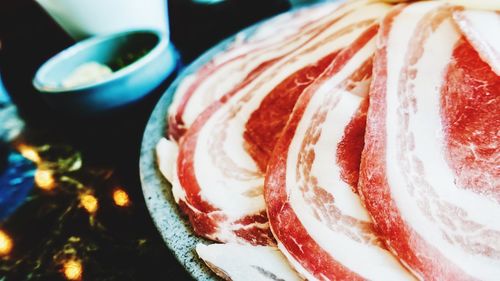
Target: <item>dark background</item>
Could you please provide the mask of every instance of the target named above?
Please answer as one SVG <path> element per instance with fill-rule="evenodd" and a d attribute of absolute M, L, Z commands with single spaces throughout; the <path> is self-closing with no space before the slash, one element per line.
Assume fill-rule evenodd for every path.
<path fill-rule="evenodd" d="M 90 251 L 83 249 L 87 263 L 83 280 L 190 280 L 188 276 L 166 247 L 151 221 L 142 196 L 138 173 L 139 148 L 143 130 L 153 106 L 172 80 L 174 75 L 145 99 L 129 107 L 86 119 L 80 119 L 61 115 L 49 108 L 35 91 L 31 83 L 34 74 L 40 65 L 52 56 L 74 43 L 33 0 L 1 0 L 0 5 L 0 74 L 11 99 L 18 107 L 19 113 L 28 125 L 21 138 L 35 145 L 52 144 L 65 144 L 82 153 L 85 165 L 81 172 L 76 176 L 88 181 L 92 178 L 94 186 L 99 186 L 95 193 L 105 199 L 115 181 L 126 189 L 135 205 L 127 212 L 114 209 L 104 201 L 97 217 L 107 230 L 98 230 L 94 227 L 86 227 L 88 217 L 82 212 L 64 218 L 64 223 L 59 222 L 56 214 L 35 220 L 30 216 L 50 204 L 62 208 L 71 199 L 69 194 L 49 197 L 37 194 L 32 195 L 39 201 L 27 203 L 6 220 L 0 221 L 0 227 L 10 229 L 15 235 L 18 246 L 11 257 L 0 259 L 0 280 L 61 280 L 60 268 L 52 264 L 54 257 L 51 250 L 65 242 L 51 234 L 55 225 L 67 232 L 77 229 L 80 236 L 96 245 L 98 250 Z M 202 4 L 188 0 L 169 0 L 169 7 L 171 40 L 178 50 L 182 60 L 179 64 L 179 69 L 190 62 L 207 49 L 228 36 L 253 23 L 289 9 L 291 4 L 285 0 L 227 0 L 217 4 Z M 102 182 L 93 174 L 94 170 L 113 170 L 113 178 Z M 5 159 L 6 151 L 14 149 L 4 144 L 0 146 L 0 169 L 6 165 Z M 146 239 L 145 245 L 135 249 L 134 242 L 139 239 Z M 49 249 L 43 246 L 47 239 L 54 239 Z"/>

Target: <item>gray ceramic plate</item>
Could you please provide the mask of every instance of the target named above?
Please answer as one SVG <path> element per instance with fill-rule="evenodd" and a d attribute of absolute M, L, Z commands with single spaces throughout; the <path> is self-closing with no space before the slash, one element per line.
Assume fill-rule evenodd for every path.
<path fill-rule="evenodd" d="M 183 71 L 168 89 L 159 101 L 152 114 L 146 127 L 141 148 L 140 170 L 142 186 L 147 206 L 152 217 L 166 244 L 174 254 L 179 261 L 191 275 L 195 280 L 221 280 L 214 275 L 197 255 L 195 251 L 195 245 L 201 242 L 207 243 L 207 240 L 197 237 L 193 231 L 186 217 L 182 215 L 175 202 L 172 195 L 170 183 L 164 179 L 159 170 L 156 163 L 155 147 L 159 140 L 164 136 L 167 129 L 166 119 L 168 108 L 179 83 L 188 75 L 195 72 L 215 55 L 223 51 L 235 40 L 236 36 L 250 36 L 256 29 L 262 23 L 258 23 L 225 40 L 211 49 L 196 60 Z"/>
<path fill-rule="evenodd" d="M 201 242 L 206 242 L 208 241 L 196 236 L 191 227 L 186 217 L 179 210 L 171 192 L 171 185 L 161 174 L 156 163 L 155 147 L 159 140 L 164 136 L 167 129 L 166 119 L 168 108 L 172 101 L 173 96 L 180 82 L 188 75 L 195 72 L 215 55 L 224 50 L 234 41 L 236 36 L 232 36 L 214 47 L 200 57 L 186 68 L 182 72 L 167 90 L 157 104 L 149 120 L 145 130 L 141 149 L 140 170 L 143 193 L 150 213 L 158 229 L 167 245 L 179 261 L 191 275 L 195 280 L 221 280 L 215 276 L 197 255 L 195 251 L 195 245 Z M 240 34 L 248 35 L 252 33 L 258 25 L 257 24 L 239 33 Z"/>

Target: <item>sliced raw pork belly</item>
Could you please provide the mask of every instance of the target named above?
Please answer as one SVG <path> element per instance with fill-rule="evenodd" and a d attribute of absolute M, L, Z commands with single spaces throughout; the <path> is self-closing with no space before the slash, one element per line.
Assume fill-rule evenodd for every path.
<path fill-rule="evenodd" d="M 398 9 L 388 15 L 381 26 L 378 49 L 374 66 L 374 76 L 370 94 L 370 106 L 358 189 L 381 237 L 385 239 L 389 248 L 422 280 L 498 280 L 500 273 L 500 156 L 499 139 L 500 117 L 500 78 L 459 31 L 452 18 L 453 8 L 434 2 L 419 2 Z"/>
<path fill-rule="evenodd" d="M 237 281 L 248 280 L 303 280 L 290 265 L 276 246 L 259 246 L 228 243 L 226 244 L 197 245 L 196 250 L 200 258 L 218 275 L 227 280 L 233 280 Z M 176 143 L 166 139 L 162 139 L 157 145 L 157 156 L 159 163 L 159 169 L 169 182 L 174 185 L 179 183 L 175 173 L 175 158 L 178 148 Z"/>
<path fill-rule="evenodd" d="M 276 139 L 282 128 L 278 125 L 267 126 L 266 122 L 277 119 L 283 127 L 296 100 L 305 87 L 311 84 L 330 63 L 340 50 L 348 46 L 362 33 L 373 26 L 374 22 L 382 17 L 390 7 L 385 4 L 361 4 L 354 2 L 358 9 L 353 10 L 349 5 L 343 6 L 334 12 L 337 18 L 334 23 L 317 29 L 317 33 L 294 51 L 264 71 L 243 87 L 237 89 L 214 103 L 199 116 L 180 141 L 176 173 L 178 181 L 173 183 L 173 194 L 181 208 L 188 216 L 196 232 L 200 235 L 213 240 L 224 242 L 249 243 L 256 245 L 264 245 L 275 244 L 269 228 L 263 196 L 263 190 L 265 162 L 256 151 L 270 151 L 261 145 L 273 147 L 275 142 L 261 143 L 257 142 L 253 143 L 246 133 L 248 120 L 255 116 L 264 116 L 257 111 L 265 110 L 268 117 L 261 123 L 266 132 L 252 125 L 253 134 L 266 133 L 271 139 Z M 277 102 L 277 106 L 273 106 L 273 102 L 264 102 L 265 99 Z M 281 98 L 287 99 L 287 104 L 282 104 Z"/>
<path fill-rule="evenodd" d="M 240 85 L 246 84 L 267 68 L 284 56 L 300 46 L 317 32 L 318 28 L 332 23 L 336 16 L 331 13 L 338 7 L 337 2 L 317 7 L 300 9 L 296 12 L 283 15 L 269 21 L 259 28 L 248 38 L 239 35 L 226 51 L 220 53 L 194 73 L 187 76 L 179 85 L 175 94 L 174 100 L 169 110 L 169 135 L 171 139 L 178 140 L 190 126 L 201 112 L 213 102 Z"/>
<path fill-rule="evenodd" d="M 269 221 L 279 247 L 297 271 L 309 280 L 412 280 L 412 276 L 384 246 L 382 241 L 376 235 L 372 223 L 357 194 L 356 187 L 364 133 L 368 103 L 367 95 L 372 73 L 372 63 L 378 26 L 375 25 L 355 41 L 350 47 L 339 54 L 333 64 L 307 89 L 297 102 L 289 121 L 276 146 L 268 166 L 265 185 L 265 196 L 268 209 Z"/>
<path fill-rule="evenodd" d="M 207 245 L 199 244 L 196 248 L 197 253 L 214 272 L 226 280 L 245 281 L 273 281 L 277 280 L 296 281 L 302 280 L 292 268 L 288 264 L 286 259 L 276 247 L 266 246 L 258 246 L 235 244 L 215 244 Z"/>
<path fill-rule="evenodd" d="M 453 13 L 453 17 L 461 30 L 468 40 L 478 52 L 481 58 L 491 66 L 494 72 L 498 75 L 500 75 L 500 12 L 469 10 L 461 10 Z M 500 11 L 500 0 L 497 7 Z"/>

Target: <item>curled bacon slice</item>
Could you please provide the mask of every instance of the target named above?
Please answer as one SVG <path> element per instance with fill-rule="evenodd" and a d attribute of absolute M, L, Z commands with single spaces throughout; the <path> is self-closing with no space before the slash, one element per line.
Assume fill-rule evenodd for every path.
<path fill-rule="evenodd" d="M 178 184 L 174 184 L 173 189 L 174 196 L 182 209 L 188 215 L 195 230 L 198 234 L 213 240 L 224 242 L 249 243 L 256 245 L 275 244 L 269 228 L 263 196 L 263 188 L 265 161 L 254 151 L 270 151 L 274 145 L 274 141 L 262 142 L 266 138 L 252 137 L 264 133 L 270 136 L 271 140 L 276 139 L 280 132 L 296 100 L 305 88 L 313 82 L 336 56 L 339 51 L 348 46 L 388 10 L 388 4 L 360 4 L 355 1 L 356 10 L 349 5 L 341 7 L 333 13 L 331 23 L 315 30 L 315 34 L 305 41 L 302 45 L 240 88 L 236 89 L 213 104 L 199 116 L 180 141 L 177 168 Z M 261 130 L 247 122 L 253 118 L 260 118 L 269 113 L 267 120 L 281 120 L 279 124 L 270 126 L 264 122 Z M 283 107 L 273 105 L 280 104 L 281 98 L 275 97 L 284 97 L 288 101 Z M 244 132 L 251 129 L 251 133 Z"/>
<path fill-rule="evenodd" d="M 288 123 L 281 136 L 272 155 L 267 171 L 265 186 L 265 195 L 271 227 L 280 248 L 297 270 L 309 280 L 412 280 L 412 276 L 385 247 L 374 231 L 372 223 L 357 194 L 356 187 L 362 148 L 368 101 L 367 97 L 372 69 L 372 62 L 378 25 L 374 25 L 364 33 L 352 44 L 341 52 L 320 78 L 308 87 L 297 103 Z"/>
<path fill-rule="evenodd" d="M 500 125 L 500 78 L 459 31 L 452 18 L 453 8 L 434 2 L 418 2 L 396 10 L 386 17 L 381 28 L 370 95 L 370 103 L 360 177 L 359 190 L 378 231 L 398 258 L 420 278 L 427 280 L 495 280 L 500 274 L 500 154 L 498 129 Z"/>

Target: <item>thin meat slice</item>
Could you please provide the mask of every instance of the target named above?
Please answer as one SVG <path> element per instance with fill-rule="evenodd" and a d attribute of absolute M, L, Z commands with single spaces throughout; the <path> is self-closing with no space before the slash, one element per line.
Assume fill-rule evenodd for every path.
<path fill-rule="evenodd" d="M 496 280 L 500 274 L 500 150 L 499 146 L 500 108 L 500 78 L 459 31 L 452 19 L 453 8 L 434 2 L 418 2 L 390 13 L 382 23 L 374 68 L 374 78 L 370 92 L 370 106 L 358 188 L 377 229 L 395 255 L 422 280 Z"/>
<path fill-rule="evenodd" d="M 218 275 L 227 280 L 288 280 L 292 281 L 297 280 L 303 280 L 298 274 L 290 265 L 277 247 L 273 246 L 244 245 L 240 244 L 229 243 L 225 244 L 197 245 L 196 250 L 200 258 L 204 260 L 208 267 Z M 176 163 L 175 158 L 177 154 L 178 148 L 176 143 L 163 137 L 157 145 L 156 149 L 159 168 L 168 181 L 174 185 L 178 185 L 178 180 L 175 167 Z"/>
<path fill-rule="evenodd" d="M 156 146 L 156 152 L 157 164 L 159 169 L 162 174 L 170 183 L 174 182 L 176 176 L 175 173 L 176 168 L 175 168 L 178 152 L 178 147 L 176 143 L 172 141 L 162 137 Z"/>
<path fill-rule="evenodd" d="M 314 36 L 295 51 L 264 71 L 245 86 L 237 89 L 214 103 L 199 116 L 180 141 L 176 173 L 179 183 L 173 185 L 173 193 L 182 210 L 187 214 L 195 230 L 199 235 L 221 242 L 250 243 L 256 245 L 274 244 L 274 240 L 269 229 L 263 196 L 264 166 L 254 160 L 250 151 L 258 149 L 245 139 L 246 124 L 254 112 L 261 110 L 273 111 L 274 106 L 261 108 L 263 101 L 271 95 L 281 95 L 288 92 L 297 98 L 304 89 L 313 82 L 335 57 L 338 52 L 352 43 L 359 35 L 372 26 L 375 21 L 386 13 L 389 5 L 381 4 L 367 4 L 347 13 L 339 13 L 342 9 L 337 10 L 338 20 L 331 25 L 321 28 Z M 276 125 L 273 129 L 277 134 L 283 129 Z M 282 111 L 279 115 L 286 115 L 291 112 Z M 291 98 L 290 103 L 294 104 L 295 100 Z"/>
<path fill-rule="evenodd" d="M 331 23 L 336 18 L 332 13 L 339 5 L 335 3 L 317 7 L 301 9 L 293 13 L 288 13 L 267 22 L 248 37 L 236 36 L 235 41 L 223 52 L 218 54 L 194 73 L 187 75 L 179 85 L 176 91 L 173 103 L 169 109 L 169 137 L 177 141 L 191 125 L 199 114 L 213 102 L 239 85 L 247 83 L 264 70 L 284 56 L 297 48 L 314 35 L 318 28 Z"/>
<path fill-rule="evenodd" d="M 197 253 L 214 272 L 225 280 L 246 281 L 274 281 L 278 280 L 295 281 L 303 280 L 290 266 L 285 258 L 276 247 L 264 246 L 258 246 L 235 244 L 214 244 L 208 245 L 198 244 L 196 248 Z"/>
<path fill-rule="evenodd" d="M 481 58 L 490 65 L 494 72 L 498 75 L 500 75 L 500 12 L 470 10 L 454 11 L 453 16 L 460 29 L 467 39 L 474 47 L 478 52 Z M 500 0 L 498 4 L 500 10 Z"/>
<path fill-rule="evenodd" d="M 344 50 L 320 77 L 301 96 L 275 148 L 268 166 L 265 184 L 265 196 L 271 228 L 278 242 L 279 247 L 297 271 L 309 280 L 413 280 L 412 276 L 384 246 L 382 241 L 376 235 L 372 223 L 357 194 L 356 188 L 368 103 L 367 95 L 371 77 L 373 56 L 378 25 L 375 25 Z"/>

